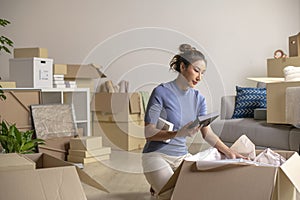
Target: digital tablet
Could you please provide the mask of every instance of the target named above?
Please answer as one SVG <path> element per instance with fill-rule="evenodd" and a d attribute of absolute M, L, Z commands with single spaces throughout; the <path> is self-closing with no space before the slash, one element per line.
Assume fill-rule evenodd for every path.
<path fill-rule="evenodd" d="M 210 113 L 206 115 L 197 117 L 194 121 L 188 128 L 193 128 L 197 126 L 201 126 L 203 127 L 207 126 L 219 116 L 220 115 L 216 112 L 212 112 L 214 113 Z"/>

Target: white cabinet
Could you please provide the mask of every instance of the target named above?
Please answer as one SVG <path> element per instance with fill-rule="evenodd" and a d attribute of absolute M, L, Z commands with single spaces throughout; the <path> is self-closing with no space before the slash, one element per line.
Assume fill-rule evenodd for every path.
<path fill-rule="evenodd" d="M 52 104 L 56 103 L 69 104 L 73 104 L 74 108 L 75 117 L 75 121 L 77 125 L 78 128 L 83 128 L 83 133 L 86 137 L 91 135 L 90 126 L 90 93 L 89 88 L 48 88 L 46 89 L 41 89 L 42 93 L 41 91 L 42 104 Z"/>

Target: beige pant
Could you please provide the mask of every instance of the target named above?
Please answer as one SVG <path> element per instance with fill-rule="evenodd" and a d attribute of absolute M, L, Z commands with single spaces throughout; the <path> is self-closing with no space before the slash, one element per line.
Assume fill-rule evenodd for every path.
<path fill-rule="evenodd" d="M 148 182 L 156 192 L 159 192 L 162 188 L 167 182 L 173 174 L 176 169 L 181 163 L 184 159 L 185 158 L 191 156 L 191 154 L 189 154 L 182 156 L 171 156 L 164 154 L 156 152 L 153 152 L 149 153 L 144 153 L 142 156 L 142 162 L 144 174 Z"/>

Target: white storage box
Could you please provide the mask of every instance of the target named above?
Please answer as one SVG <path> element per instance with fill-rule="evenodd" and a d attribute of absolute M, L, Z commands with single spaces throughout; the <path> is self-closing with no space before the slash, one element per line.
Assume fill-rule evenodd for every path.
<path fill-rule="evenodd" d="M 10 80 L 16 82 L 16 86 L 19 88 L 52 88 L 53 80 L 52 78 L 53 74 L 53 59 L 43 58 L 31 57 L 33 58 L 24 58 L 10 59 L 9 62 L 9 72 Z"/>

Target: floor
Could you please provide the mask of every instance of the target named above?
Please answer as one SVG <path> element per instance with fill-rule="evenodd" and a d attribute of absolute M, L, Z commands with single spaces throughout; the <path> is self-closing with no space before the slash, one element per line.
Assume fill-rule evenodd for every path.
<path fill-rule="evenodd" d="M 141 163 L 141 150 L 129 152 L 117 150 L 112 150 L 111 159 L 109 160 L 90 163 L 84 166 L 84 171 L 86 172 L 109 191 L 109 193 L 96 189 L 88 185 L 84 184 L 83 185 L 84 190 L 86 194 L 88 200 L 98 200 L 102 199 L 115 200 L 151 200 L 156 199 L 151 196 L 149 191 L 150 187 L 147 182 L 142 172 Z M 196 144 L 190 146 L 189 149 L 191 153 L 199 151 L 203 149 L 205 145 Z"/>

